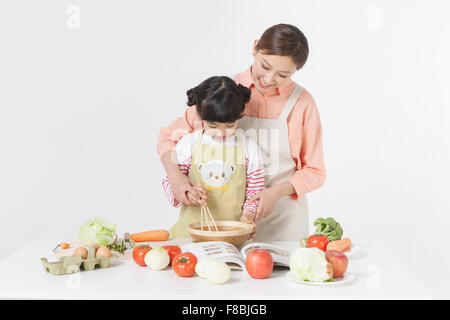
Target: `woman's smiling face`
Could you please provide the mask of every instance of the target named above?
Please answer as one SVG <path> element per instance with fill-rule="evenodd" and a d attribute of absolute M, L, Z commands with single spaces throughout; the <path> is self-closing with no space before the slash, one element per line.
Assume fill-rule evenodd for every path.
<path fill-rule="evenodd" d="M 264 94 L 290 81 L 292 75 L 298 70 L 293 60 L 289 56 L 267 55 L 260 51 L 256 51 L 255 47 L 257 43 L 256 40 L 253 49 L 254 62 L 251 73 L 253 81 L 257 90 Z"/>

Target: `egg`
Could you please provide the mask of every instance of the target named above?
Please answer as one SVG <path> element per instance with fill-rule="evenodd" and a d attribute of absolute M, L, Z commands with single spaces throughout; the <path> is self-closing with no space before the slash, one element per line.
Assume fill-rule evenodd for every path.
<path fill-rule="evenodd" d="M 99 247 L 96 252 L 96 257 L 112 257 L 111 252 L 109 248 L 102 246 L 103 247 Z"/>
<path fill-rule="evenodd" d="M 88 250 L 84 247 L 78 247 L 74 252 L 74 256 L 82 256 L 83 259 L 86 259 L 88 254 Z"/>

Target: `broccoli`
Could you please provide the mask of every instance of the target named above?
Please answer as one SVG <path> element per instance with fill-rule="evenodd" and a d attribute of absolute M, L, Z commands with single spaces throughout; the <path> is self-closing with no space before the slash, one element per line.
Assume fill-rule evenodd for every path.
<path fill-rule="evenodd" d="M 329 217 L 325 219 L 324 218 L 320 218 L 316 219 L 313 223 L 316 228 L 316 232 L 314 232 L 318 235 L 326 235 L 330 241 L 340 240 L 343 234 L 343 230 L 339 223 L 334 220 L 333 218 Z"/>

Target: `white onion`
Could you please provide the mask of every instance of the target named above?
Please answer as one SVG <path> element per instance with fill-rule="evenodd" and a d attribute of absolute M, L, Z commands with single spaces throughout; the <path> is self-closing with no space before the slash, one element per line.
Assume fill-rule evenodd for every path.
<path fill-rule="evenodd" d="M 225 283 L 229 279 L 231 274 L 231 270 L 229 266 L 224 262 L 218 259 L 214 258 L 210 256 L 207 256 L 200 258 L 195 268 L 196 273 L 201 277 L 206 279 L 211 282 L 215 284 L 220 284 Z"/>
<path fill-rule="evenodd" d="M 165 268 L 169 265 L 170 259 L 170 257 L 167 252 L 164 248 L 154 248 L 149 251 L 145 254 L 144 261 L 149 268 L 156 271 L 161 270 Z"/>

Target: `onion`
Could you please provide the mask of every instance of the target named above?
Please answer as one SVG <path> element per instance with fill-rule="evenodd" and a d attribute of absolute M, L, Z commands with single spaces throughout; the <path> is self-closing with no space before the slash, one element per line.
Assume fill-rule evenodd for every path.
<path fill-rule="evenodd" d="M 144 261 L 149 268 L 156 271 L 161 270 L 165 268 L 169 265 L 170 260 L 170 256 L 164 248 L 153 248 L 145 254 Z"/>
<path fill-rule="evenodd" d="M 205 256 L 200 258 L 195 268 L 196 272 L 200 277 L 205 278 L 212 283 L 217 284 L 221 284 L 226 282 L 230 278 L 231 270 L 229 266 L 224 262 L 216 258 L 209 256 Z"/>

